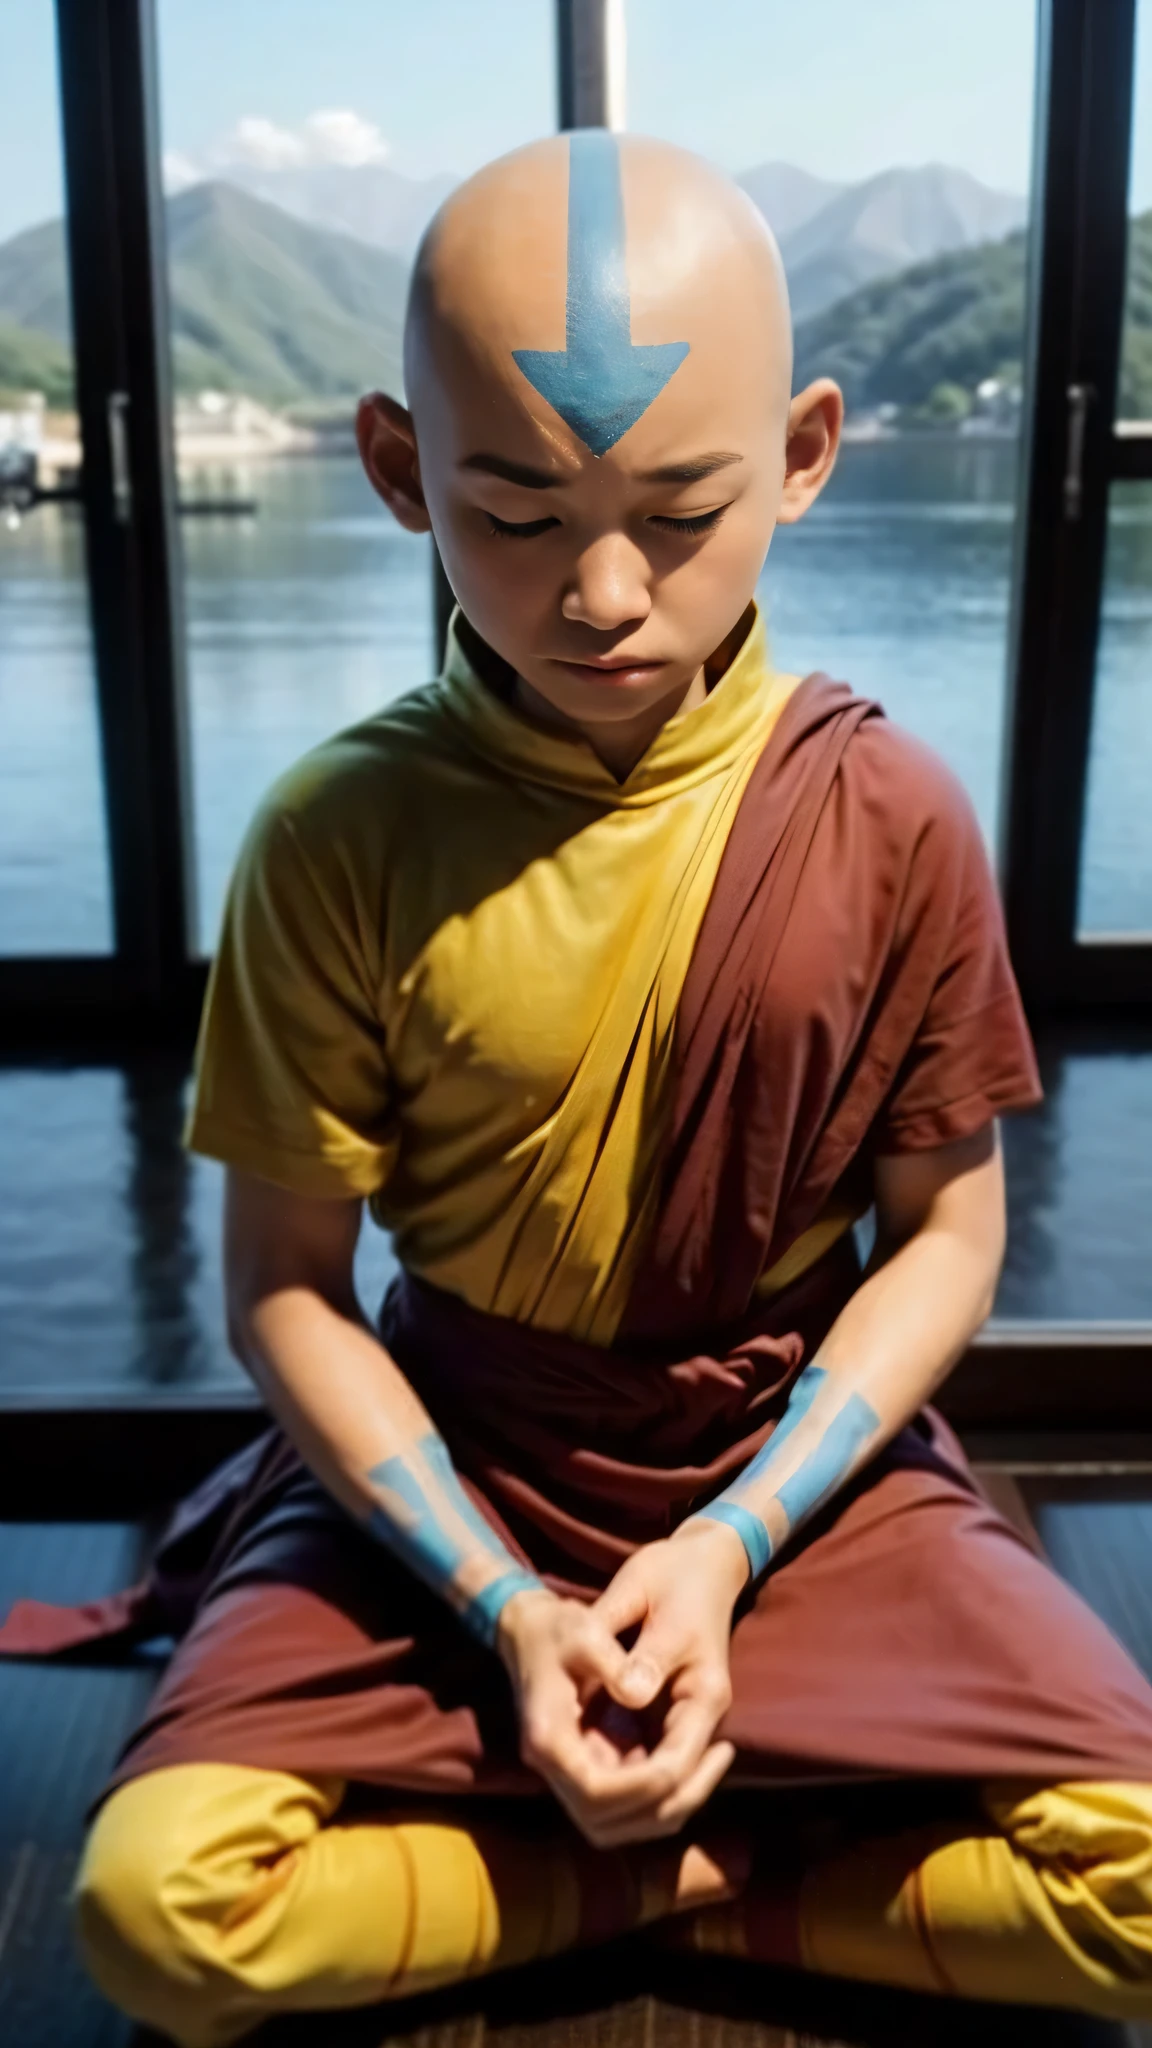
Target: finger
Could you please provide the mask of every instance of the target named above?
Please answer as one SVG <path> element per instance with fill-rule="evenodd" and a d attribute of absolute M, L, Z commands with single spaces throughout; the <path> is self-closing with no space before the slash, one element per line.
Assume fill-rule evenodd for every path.
<path fill-rule="evenodd" d="M 597 1834 L 597 1845 L 606 1848 L 620 1847 L 633 1842 L 666 1838 L 679 1832 L 690 1817 L 712 1796 L 734 1761 L 735 1751 L 733 1744 L 723 1742 L 710 1747 L 693 1774 L 677 1791 L 652 1808 L 634 1811 L 624 1816 L 604 1817 Z"/>
<path fill-rule="evenodd" d="M 662 1737 L 650 1754 L 650 1760 L 667 1778 L 671 1790 L 681 1785 L 697 1767 L 716 1735 L 717 1715 L 711 1703 L 697 1698 L 686 1698 L 672 1704 L 666 1713 Z"/>
<path fill-rule="evenodd" d="M 537 1693 L 525 1706 L 522 1729 L 527 1760 L 554 1786 L 558 1776 L 564 1779 L 573 1796 L 603 1810 L 622 1811 L 639 1804 L 651 1804 L 674 1787 L 660 1772 L 652 1773 L 647 1749 L 637 1746 L 626 1757 L 600 1730 L 583 1726 L 571 1700 Z"/>
<path fill-rule="evenodd" d="M 647 1756 L 648 1752 L 644 1745 L 635 1741 L 627 1742 L 616 1739 L 601 1727 L 591 1727 L 584 1730 L 583 1739 L 587 1746 L 592 1760 L 608 1769 L 614 1768 L 623 1761 L 635 1761 Z"/>
<path fill-rule="evenodd" d="M 686 1661 L 685 1646 L 666 1629 L 651 1621 L 643 1627 L 618 1676 L 618 1698 L 636 1711 L 651 1705 L 668 1681 Z"/>
<path fill-rule="evenodd" d="M 583 1681 L 594 1681 L 616 1698 L 628 1655 L 613 1632 L 606 1626 L 593 1608 L 588 1611 L 580 1628 L 575 1630 L 561 1654 L 564 1665 Z"/>
<path fill-rule="evenodd" d="M 724 1741 L 710 1745 L 694 1771 L 686 1780 L 678 1792 L 658 1809 L 657 1817 L 662 1823 L 671 1821 L 676 1830 L 713 1795 L 732 1765 L 737 1751 L 732 1743 Z"/>
<path fill-rule="evenodd" d="M 648 1593 L 641 1576 L 625 1563 L 589 1610 L 613 1638 L 642 1622 L 648 1611 Z"/>

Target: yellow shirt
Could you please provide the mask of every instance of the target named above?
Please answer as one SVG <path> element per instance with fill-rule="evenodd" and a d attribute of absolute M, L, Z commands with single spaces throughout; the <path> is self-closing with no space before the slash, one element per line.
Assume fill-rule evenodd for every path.
<path fill-rule="evenodd" d="M 618 782 L 585 741 L 529 720 L 476 675 L 453 634 L 442 677 L 311 753 L 274 787 L 253 825 L 237 865 L 202 1029 L 190 1145 L 303 1195 L 367 1196 L 406 1266 L 480 1308 L 606 1344 L 618 1325 L 655 1200 L 678 1002 L 690 956 L 745 783 L 796 680 L 772 672 L 760 618 L 702 704 L 669 720 L 630 775 Z"/>

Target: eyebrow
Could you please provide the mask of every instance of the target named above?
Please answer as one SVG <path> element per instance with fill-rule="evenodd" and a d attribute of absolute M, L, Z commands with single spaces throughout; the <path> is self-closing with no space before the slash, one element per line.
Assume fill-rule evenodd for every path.
<path fill-rule="evenodd" d="M 562 475 L 510 460 L 495 453 L 479 452 L 462 459 L 461 468 L 488 474 L 527 489 L 544 490 L 564 483 L 567 479 Z M 705 454 L 686 462 L 668 464 L 640 474 L 636 480 L 644 484 L 671 485 L 688 484 L 705 479 L 721 469 L 741 462 L 744 458 L 736 453 L 718 451 Z"/>
<path fill-rule="evenodd" d="M 550 472 L 512 461 L 497 454 L 480 452 L 464 458 L 460 465 L 462 469 L 479 471 L 528 489 L 536 490 L 549 488 L 564 481 L 563 477 Z"/>
<path fill-rule="evenodd" d="M 705 479 L 723 468 L 740 463 L 744 458 L 738 453 L 720 451 L 705 454 L 688 462 L 668 464 L 640 474 L 637 481 L 650 484 L 685 484 Z"/>

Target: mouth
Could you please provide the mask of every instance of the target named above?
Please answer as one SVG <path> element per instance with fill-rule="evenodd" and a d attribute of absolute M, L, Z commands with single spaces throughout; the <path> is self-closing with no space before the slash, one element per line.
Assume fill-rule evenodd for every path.
<path fill-rule="evenodd" d="M 643 660 L 627 656 L 613 655 L 582 661 L 554 658 L 553 665 L 575 679 L 587 682 L 601 682 L 617 687 L 649 681 L 667 666 L 663 661 Z"/>

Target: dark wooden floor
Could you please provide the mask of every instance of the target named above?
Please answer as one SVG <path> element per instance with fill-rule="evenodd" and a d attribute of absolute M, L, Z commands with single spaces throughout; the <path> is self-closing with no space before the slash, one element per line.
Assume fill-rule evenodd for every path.
<path fill-rule="evenodd" d="M 690 1964 L 635 1945 L 596 1953 L 407 2006 L 331 2019 L 297 2019 L 263 2031 L 260 2048 L 380 2048 L 384 2042 L 422 2048 L 763 2048 L 829 2048 L 836 2042 L 878 2048 L 1152 2048 L 1152 2029 L 1121 2029 L 1051 2013 L 961 2006 L 715 1964 Z M 72 1947 L 67 1905 L 86 1808 L 153 1683 L 155 1667 L 146 1662 L 127 1668 L 0 1665 L 0 2043 L 6 2048 L 145 2048 L 145 2040 L 108 2008 L 86 1982 Z M 1021 1496 L 1052 1558 L 1152 1674 L 1152 1478 L 1111 1476 L 1024 1477 Z M 94 1597 L 136 1576 L 145 1540 L 139 1529 L 108 1523 L 69 1525 L 0 1523 L 0 1613 L 17 1594 L 65 1600 Z"/>

